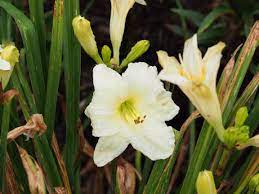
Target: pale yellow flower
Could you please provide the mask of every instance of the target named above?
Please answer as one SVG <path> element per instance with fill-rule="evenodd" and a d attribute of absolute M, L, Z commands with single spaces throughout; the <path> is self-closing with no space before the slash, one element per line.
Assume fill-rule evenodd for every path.
<path fill-rule="evenodd" d="M 0 44 L 0 81 L 2 84 L 3 89 L 6 87 L 8 83 L 13 70 L 14 66 L 18 61 L 19 57 L 19 53 L 18 49 L 14 46 L 13 45 L 9 45 L 3 48 L 2 48 Z"/>
<path fill-rule="evenodd" d="M 163 68 L 159 75 L 160 79 L 173 83 L 179 86 L 206 120 L 214 127 L 220 140 L 224 141 L 223 140 L 224 128 L 222 124 L 222 116 L 219 102 L 216 90 L 216 80 L 218 69 L 220 64 L 220 60 L 222 56 L 221 52 L 225 46 L 225 44 L 221 42 L 209 48 L 203 58 L 201 53 L 198 47 L 197 38 L 197 34 L 192 37 L 185 42 L 183 54 L 183 59 L 180 55 L 180 62 L 174 57 L 169 57 L 165 51 L 157 51 L 159 62 Z"/>
<path fill-rule="evenodd" d="M 114 60 L 117 65 L 119 64 L 119 62 L 120 48 L 124 32 L 126 19 L 127 16 L 129 11 L 133 6 L 135 2 L 145 5 L 146 5 L 146 2 L 143 0 L 111 0 L 111 9 L 110 28 L 110 34 L 111 40 L 113 47 Z"/>
<path fill-rule="evenodd" d="M 172 119 L 179 112 L 179 107 L 175 105 L 171 97 L 171 93 L 165 90 L 162 83 L 157 76 L 157 68 L 149 66 L 145 63 L 131 63 L 122 75 L 104 65 L 96 65 L 93 71 L 93 80 L 95 89 L 92 101 L 85 111 L 86 115 L 91 119 L 93 130 L 93 136 L 100 137 L 94 152 L 94 161 L 97 166 L 103 166 L 119 155 L 131 144 L 135 149 L 140 151 L 152 160 L 164 159 L 169 157 L 172 153 L 174 148 L 174 133 L 172 127 L 167 126 L 165 122 Z"/>

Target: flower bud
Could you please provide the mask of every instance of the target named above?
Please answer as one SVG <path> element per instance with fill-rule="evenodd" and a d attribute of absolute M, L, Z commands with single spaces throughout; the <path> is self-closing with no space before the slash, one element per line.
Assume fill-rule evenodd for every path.
<path fill-rule="evenodd" d="M 110 64 L 111 56 L 111 49 L 108 47 L 110 46 L 104 45 L 102 49 L 102 58 L 104 63 L 106 64 Z"/>
<path fill-rule="evenodd" d="M 127 16 L 129 11 L 133 6 L 135 2 L 139 3 L 146 6 L 146 2 L 143 0 L 111 0 L 111 9 L 110 28 L 110 35 L 113 48 L 113 53 L 114 63 L 119 66 L 120 60 L 119 61 L 120 53 L 120 48 L 123 37 L 125 26 Z"/>
<path fill-rule="evenodd" d="M 200 194 L 215 194 L 217 193 L 216 189 L 212 172 L 210 171 L 205 170 L 205 171 L 200 172 L 197 179 L 196 184 L 197 193 Z"/>
<path fill-rule="evenodd" d="M 235 121 L 235 126 L 237 127 L 241 127 L 244 123 L 246 120 L 248 116 L 248 112 L 247 107 L 243 107 L 239 108 L 236 114 Z"/>
<path fill-rule="evenodd" d="M 230 149 L 234 147 L 238 144 L 242 144 L 247 142 L 249 138 L 249 127 L 247 126 L 244 126 L 240 127 L 230 127 L 225 131 L 224 136 L 224 142 L 227 146 Z"/>
<path fill-rule="evenodd" d="M 131 50 L 125 59 L 122 61 L 121 66 L 122 68 L 127 66 L 130 63 L 134 61 L 141 56 L 148 50 L 150 46 L 150 42 L 147 40 L 140 40 L 142 41 L 138 41 L 131 49 Z"/>
<path fill-rule="evenodd" d="M 101 58 L 98 52 L 97 43 L 96 45 L 95 37 L 92 30 L 91 25 L 89 21 L 83 17 L 79 16 L 78 16 L 74 18 L 72 23 L 75 35 L 87 54 L 99 64 L 103 63 Z"/>
<path fill-rule="evenodd" d="M 2 84 L 3 90 L 7 85 L 8 83 L 13 70 L 14 66 L 19 60 L 19 53 L 18 49 L 14 46 L 10 44 L 3 48 L 1 46 L 0 53 L 0 80 Z"/>

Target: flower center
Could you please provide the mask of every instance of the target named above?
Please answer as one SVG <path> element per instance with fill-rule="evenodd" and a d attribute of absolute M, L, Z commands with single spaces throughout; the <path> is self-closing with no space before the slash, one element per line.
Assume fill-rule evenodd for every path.
<path fill-rule="evenodd" d="M 141 116 L 139 112 L 137 110 L 134 104 L 135 104 L 133 100 L 130 99 L 125 101 L 119 106 L 119 112 L 122 117 L 126 121 L 130 123 L 134 122 L 134 124 L 138 124 L 143 123 L 146 116 Z"/>

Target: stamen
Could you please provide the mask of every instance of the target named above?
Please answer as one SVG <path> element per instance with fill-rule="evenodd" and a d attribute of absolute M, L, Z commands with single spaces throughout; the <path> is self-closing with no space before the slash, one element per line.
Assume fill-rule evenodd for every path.
<path fill-rule="evenodd" d="M 134 105 L 134 101 L 130 100 L 127 100 L 125 101 L 120 105 L 119 110 L 120 115 L 124 118 L 127 122 L 137 124 L 143 123 L 146 117 L 146 115 L 142 117 L 136 109 Z"/>

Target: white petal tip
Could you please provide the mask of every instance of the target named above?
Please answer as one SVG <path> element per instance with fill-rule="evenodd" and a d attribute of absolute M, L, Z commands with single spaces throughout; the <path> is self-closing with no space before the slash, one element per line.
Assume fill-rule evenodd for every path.
<path fill-rule="evenodd" d="M 9 62 L 6 61 L 2 59 L 0 59 L 0 70 L 5 71 L 10 71 L 12 68 Z"/>
<path fill-rule="evenodd" d="M 136 2 L 137 3 L 138 3 L 145 6 L 147 5 L 146 1 L 142 0 L 135 0 Z"/>

